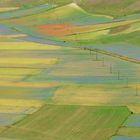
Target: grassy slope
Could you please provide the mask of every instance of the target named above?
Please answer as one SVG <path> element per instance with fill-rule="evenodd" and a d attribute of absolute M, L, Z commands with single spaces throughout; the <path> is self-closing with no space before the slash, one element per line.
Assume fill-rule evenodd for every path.
<path fill-rule="evenodd" d="M 81 4 L 80 2 L 80 6 L 82 6 L 85 10 L 87 6 L 88 7 L 92 7 L 91 8 L 87 9 L 87 11 L 100 14 L 104 14 L 114 16 L 114 17 L 123 16 L 135 13 L 135 12 L 139 12 L 140 10 L 138 7 L 139 6 L 138 4 L 134 7 L 132 9 L 128 8 L 135 3 L 139 3 L 139 0 L 113 0 L 107 1 L 109 0 L 91 0 L 91 1 L 89 0 L 89 3 L 86 3 L 86 0 L 84 3 L 84 0 Z"/>
<path fill-rule="evenodd" d="M 116 0 L 109 0 L 111 1 L 105 0 L 84 0 L 78 1 L 80 0 L 75 0 L 78 4 L 80 6 L 89 12 L 93 13 L 102 14 L 110 15 L 115 17 L 122 16 L 139 12 L 140 10 L 139 8 L 140 4 L 139 0 Z M 48 0 L 44 0 L 36 1 L 36 2 L 33 0 L 24 0 L 24 2 L 20 0 L 17 1 L 13 0 L 1 0 L 0 2 L 0 6 L 23 6 L 23 5 L 28 7 L 34 5 L 43 4 L 49 2 L 47 3 L 51 3 L 59 5 L 64 5 L 73 2 L 72 0 L 66 0 L 68 1 L 62 0 L 54 0 L 52 1 Z"/>
<path fill-rule="evenodd" d="M 139 23 L 138 19 L 129 19 L 126 21 L 118 22 L 114 23 L 102 24 L 86 26 L 78 27 L 78 26 L 70 28 L 68 31 L 66 27 L 66 29 L 62 32 L 61 30 L 61 34 L 68 35 L 70 35 L 61 38 L 71 41 L 74 41 L 76 38 L 81 42 L 86 45 L 86 44 L 90 44 L 94 43 L 98 44 L 117 42 L 128 42 L 134 44 L 139 44 L 139 40 L 137 35 L 134 39 L 130 37 L 132 36 L 140 33 L 134 32 L 138 30 L 139 30 L 139 24 L 135 24 L 135 22 Z M 106 16 L 94 16 L 90 15 L 80 8 L 75 5 L 70 4 L 72 5 L 68 5 L 59 8 L 53 9 L 47 12 L 43 12 L 39 14 L 22 17 L 16 19 L 12 19 L 3 21 L 3 23 L 13 24 L 17 23 L 19 25 L 29 26 L 33 26 L 36 24 L 55 23 L 61 23 L 65 22 L 74 23 L 81 24 L 79 23 L 85 24 L 87 24 L 83 22 L 83 17 L 88 17 L 88 19 L 90 19 L 92 24 L 94 23 L 110 21 L 111 19 Z M 35 24 L 31 21 L 36 21 L 36 23 Z M 95 35 L 97 34 L 98 34 L 97 38 Z M 98 29 L 99 31 L 99 35 L 98 33 Z M 22 29 L 22 30 L 26 31 L 23 29 Z M 27 30 L 29 31 L 28 33 L 31 31 Z M 121 34 L 124 33 L 126 34 Z M 72 35 L 75 34 L 77 35 Z"/>
<path fill-rule="evenodd" d="M 107 44 L 120 43 L 127 43 L 135 45 L 139 45 L 138 46 L 140 45 L 139 34 L 140 36 L 140 31 L 136 31 L 138 32 L 133 32 L 126 34 L 109 35 L 102 35 L 101 37 L 97 38 L 96 38 L 93 40 L 82 41 L 82 40 L 78 42 L 81 42 L 84 46 L 84 44 L 88 45 L 89 44 L 94 44 L 92 43 L 96 44 L 100 44 L 99 45 L 103 44 Z"/>
<path fill-rule="evenodd" d="M 79 23 L 83 21 L 83 18 L 90 18 L 93 22 L 93 23 L 103 22 L 107 22 L 111 21 L 111 17 L 102 15 L 98 16 L 94 15 L 92 15 L 88 13 L 81 8 L 77 6 L 78 5 L 72 3 L 68 5 L 60 7 L 47 11 L 42 12 L 38 14 L 33 15 L 33 14 L 26 16 L 22 16 L 18 18 L 9 19 L 2 21 L 4 20 L 0 21 L 6 23 L 11 24 L 9 23 L 15 24 L 17 23 L 19 25 L 31 25 L 52 23 L 57 23 L 70 22 L 70 23 L 75 21 L 75 23 Z M 35 21 L 36 21 L 36 23 L 32 22 Z M 32 8 L 31 9 L 32 11 Z M 97 19 L 97 22 L 96 21 Z"/>
<path fill-rule="evenodd" d="M 0 18 L 1 20 L 4 19 L 15 18 L 31 15 L 33 15 L 44 12 L 45 11 L 49 10 L 54 7 L 53 5 L 45 4 L 43 5 L 41 5 L 30 8 L 23 8 L 16 10 L 14 10 L 10 12 L 6 12 L 0 13 Z"/>
<path fill-rule="evenodd" d="M 129 115 L 129 111 L 124 107 L 96 107 L 64 106 L 48 105 L 46 106 L 45 106 L 40 110 L 32 115 L 27 117 L 22 121 L 14 125 L 9 129 L 0 135 L 2 137 L 4 137 L 16 139 L 37 140 L 44 140 L 47 138 L 50 140 L 82 140 L 86 139 L 89 140 L 93 139 L 106 140 L 114 134 L 118 128 L 128 116 Z"/>
<path fill-rule="evenodd" d="M 128 19 L 128 21 L 122 21 L 122 22 L 97 25 L 98 26 L 95 25 L 78 27 L 70 28 L 70 30 L 64 30 L 63 33 L 67 35 L 68 34 L 69 35 L 70 33 L 77 34 L 77 35 L 75 38 L 75 35 L 63 37 L 67 40 L 72 40 L 68 38 L 72 38 L 73 41 L 76 37 L 77 37 L 78 41 L 80 37 L 80 40 L 83 42 L 83 38 L 85 38 L 84 40 L 88 40 L 84 43 L 90 44 L 94 42 L 98 43 L 98 39 L 94 38 L 95 34 L 98 34 L 96 31 L 102 31 L 99 34 L 99 36 L 104 36 L 102 37 L 100 43 L 110 41 L 118 41 L 120 37 L 122 41 L 129 41 L 131 43 L 139 44 L 139 41 L 137 41 L 137 38 L 132 39 L 128 40 L 129 36 L 133 36 L 133 32 L 132 35 L 127 33 L 132 32 L 139 30 L 139 25 L 136 26 L 135 23 L 135 18 L 134 20 L 133 18 L 134 22 L 130 20 L 132 19 Z M 109 17 L 105 16 L 93 16 L 87 13 L 83 10 L 75 5 L 66 5 L 66 6 L 58 8 L 51 10 L 48 12 L 43 12 L 39 14 L 22 17 L 15 19 L 4 21 L 4 23 L 13 24 L 13 26 L 16 22 L 18 25 L 23 25 L 30 26 L 34 25 L 34 22 L 31 21 L 36 21 L 35 25 L 36 24 L 56 23 L 70 22 L 69 23 L 85 24 L 84 23 L 84 21 L 86 25 L 86 22 L 82 19 L 86 17 L 87 23 L 94 23 L 110 21 Z M 108 33 L 112 36 L 104 35 L 104 30 L 106 29 L 111 31 Z M 89 31 L 91 35 L 89 37 L 88 33 Z M 127 34 L 121 34 L 122 32 L 123 32 Z M 114 34 L 119 34 L 115 36 L 114 35 Z M 106 35 L 108 32 L 107 30 L 107 33 L 105 33 Z M 105 40 L 104 42 L 104 38 L 105 37 Z M 110 38 L 108 39 L 106 39 L 106 38 Z M 115 39 L 115 40 L 113 39 L 114 37 Z M 134 28 L 133 26 L 134 23 Z M 83 33 L 86 32 L 85 34 Z M 123 38 L 121 37 L 124 36 Z M 128 35 L 128 39 L 127 37 Z"/>

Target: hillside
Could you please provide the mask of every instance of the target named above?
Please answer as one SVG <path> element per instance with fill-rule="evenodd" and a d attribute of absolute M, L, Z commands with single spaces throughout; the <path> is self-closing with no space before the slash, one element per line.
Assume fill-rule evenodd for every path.
<path fill-rule="evenodd" d="M 9 24 L 13 23 L 13 24 L 17 23 L 23 25 L 34 25 L 41 24 L 46 23 L 44 24 L 51 23 L 59 23 L 68 22 L 78 24 L 92 24 L 104 22 L 108 22 L 112 20 L 112 17 L 104 15 L 93 15 L 88 13 L 84 10 L 75 4 L 73 3 L 70 4 L 56 8 L 50 9 L 48 12 L 48 7 L 50 8 L 51 6 L 43 6 L 42 4 L 41 8 L 44 10 L 43 11 L 39 13 L 33 14 L 33 10 L 35 13 L 35 8 L 36 10 L 36 11 L 40 10 L 40 8 L 35 7 L 28 9 L 24 9 L 24 11 L 26 11 L 30 10 L 30 15 L 29 12 L 27 17 L 24 12 L 24 15 L 23 16 L 22 10 L 18 10 L 14 12 L 14 11 L 9 14 L 9 20 L 8 18 L 6 14 L 7 13 L 4 13 L 0 14 L 0 19 L 2 16 L 2 19 L 7 18 L 7 20 L 2 20 L 1 22 L 7 23 Z M 45 11 L 44 9 L 45 7 L 46 9 Z M 33 22 L 34 20 L 35 22 L 35 23 Z M 17 15 L 19 14 L 19 16 Z M 14 16 L 15 14 L 15 18 Z M 12 17 L 13 15 L 13 19 Z M 17 17 L 18 16 L 18 19 Z"/>
<path fill-rule="evenodd" d="M 41 43 L 47 43 L 51 44 L 69 46 L 90 48 L 94 49 L 98 49 L 101 51 L 105 51 L 106 54 L 109 51 L 114 56 L 122 55 L 121 58 L 138 63 L 139 63 L 139 57 L 137 53 L 139 49 L 138 50 L 136 46 L 140 44 L 138 37 L 132 38 L 133 35 L 138 35 L 140 31 L 140 20 L 139 16 L 129 16 L 122 18 L 114 19 L 107 15 L 100 15 L 90 14 L 74 3 L 72 3 L 67 5 L 58 7 L 54 7 L 45 4 L 41 6 L 42 10 L 41 8 L 36 6 L 31 8 L 27 8 L 23 10 L 21 9 L 14 11 L 9 14 L 9 18 L 3 13 L 0 15 L 2 16 L 1 23 L 8 25 L 8 26 L 21 34 L 27 34 L 27 37 L 23 37 L 23 39 L 28 40 L 37 40 Z M 111 46 L 116 43 L 120 43 L 122 49 L 126 49 L 128 53 L 124 52 L 125 51 L 120 52 L 120 47 L 115 48 Z M 131 49 L 128 44 L 135 45 L 133 51 L 133 55 L 128 52 L 132 50 Z M 30 11 L 23 14 L 22 11 Z M 32 14 L 34 10 L 37 14 Z M 125 43 L 125 46 L 121 45 Z M 25 14 L 28 13 L 28 15 Z M 49 11 L 48 9 L 49 6 Z"/>
<path fill-rule="evenodd" d="M 85 0 L 79 1 L 81 0 L 75 0 L 76 3 L 87 11 L 91 13 L 98 14 L 104 14 L 116 17 L 121 16 L 123 16 L 131 14 L 138 13 L 140 10 L 140 1 L 138 0 L 104 0 Z M 19 1 L 11 0 L 1 0 L 0 2 L 0 6 L 3 7 L 7 7 L 11 6 L 16 7 L 14 6 L 25 7 L 31 7 L 35 5 L 44 4 L 46 3 L 57 4 L 55 5 L 60 6 L 68 4 L 74 1 L 72 0 L 66 0 L 68 1 L 62 0 L 52 0 L 54 1 L 46 0 L 41 0 L 37 1 L 31 0 L 23 0 L 25 1 L 17 0 Z"/>
<path fill-rule="evenodd" d="M 55 7 L 54 5 L 48 4 L 43 4 L 45 5 L 41 5 L 27 8 L 18 8 L 20 9 L 9 11 L 11 12 L 8 11 L 0 13 L 0 20 L 8 19 L 22 17 L 30 15 L 36 15 L 36 14 L 44 12 L 49 10 Z"/>

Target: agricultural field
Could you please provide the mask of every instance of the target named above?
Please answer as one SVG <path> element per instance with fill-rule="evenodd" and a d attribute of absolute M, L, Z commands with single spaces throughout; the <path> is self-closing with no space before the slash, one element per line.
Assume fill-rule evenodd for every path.
<path fill-rule="evenodd" d="M 97 139 L 104 140 L 110 137 L 110 135 L 114 134 L 116 130 L 116 129 L 124 120 L 129 114 L 129 111 L 124 107 L 92 107 L 68 106 L 46 105 L 37 112 L 33 114 L 34 115 L 28 117 L 16 125 L 14 125 L 9 129 L 2 134 L 1 137 L 4 138 L 20 139 L 25 138 L 28 140 L 34 139 L 35 140 L 44 140 L 47 138 L 51 139 L 49 140 L 60 139 L 62 140 L 67 139 L 79 140 L 84 139 Z M 103 135 L 99 135 L 105 131 L 107 131 Z M 36 120 L 40 121 L 38 122 L 40 123 L 36 123 Z M 42 113 L 44 114 L 42 117 Z M 114 121 L 114 123 L 110 122 Z M 59 126 L 61 127 L 56 127 Z"/>
<path fill-rule="evenodd" d="M 109 4 L 106 0 L 91 0 L 75 1 L 53 0 L 55 1 L 43 0 L 38 1 L 28 0 L 23 1 L 5 0 L 1 0 L 0 3 L 0 140 L 86 140 L 140 140 L 140 36 L 140 10 L 139 6 L 140 4 L 138 0 L 127 0 L 119 1 L 111 0 Z"/>

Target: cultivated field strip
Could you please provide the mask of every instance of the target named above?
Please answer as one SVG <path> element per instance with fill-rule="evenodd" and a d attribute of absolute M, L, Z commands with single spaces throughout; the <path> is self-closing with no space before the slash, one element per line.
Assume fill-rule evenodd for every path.
<path fill-rule="evenodd" d="M 39 111 L 27 117 L 22 121 L 14 125 L 10 128 L 8 129 L 0 135 L 2 137 L 16 139 L 22 139 L 26 138 L 28 140 L 33 140 L 31 139 L 38 140 L 44 140 L 47 138 L 51 140 L 59 140 L 59 139 L 63 140 L 67 138 L 68 139 L 78 140 L 85 139 L 95 139 L 97 138 L 101 140 L 105 140 L 112 136 L 116 131 L 118 126 L 120 126 L 123 121 L 127 118 L 130 113 L 129 112 L 125 107 L 97 107 L 71 106 L 67 105 L 63 106 L 51 105 L 47 105 L 43 107 Z"/>

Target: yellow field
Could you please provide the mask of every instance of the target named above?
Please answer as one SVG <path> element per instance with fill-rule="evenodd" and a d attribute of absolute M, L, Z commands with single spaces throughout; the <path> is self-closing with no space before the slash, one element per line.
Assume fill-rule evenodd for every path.
<path fill-rule="evenodd" d="M 42 44 L 30 42 L 25 42 L 27 41 L 23 42 L 17 42 L 19 43 L 15 42 L 0 42 L 0 50 L 56 50 L 62 48 L 59 46 L 44 44 Z"/>
<path fill-rule="evenodd" d="M 65 36 L 62 38 L 69 40 L 78 40 L 80 37 L 80 40 L 89 40 L 87 39 L 91 40 L 92 39 L 96 39 L 101 36 L 104 35 L 108 34 L 110 30 L 100 30 L 102 31 L 89 32 L 81 34 L 74 35 L 70 36 Z"/>
<path fill-rule="evenodd" d="M 31 76 L 38 74 L 43 70 L 39 69 L 33 69 L 27 68 L 29 69 L 19 68 L 0 68 L 0 80 L 5 81 L 12 81 L 10 82 L 15 81 L 16 81 L 21 79 L 25 77 L 26 76 L 30 75 Z"/>
<path fill-rule="evenodd" d="M 53 99 L 53 103 L 54 102 L 58 104 L 75 104 L 92 105 L 98 105 L 111 103 L 114 98 L 114 95 L 117 94 L 117 91 L 110 91 L 104 86 L 100 86 L 94 85 L 96 86 L 91 85 L 87 86 L 80 86 L 72 85 L 70 86 L 64 86 L 55 92 Z M 109 94 L 106 94 L 107 93 Z"/>
<path fill-rule="evenodd" d="M 0 77 L 4 75 L 6 76 L 10 75 L 8 76 L 12 75 L 10 76 L 14 75 L 12 76 L 23 75 L 29 75 L 30 74 L 31 75 L 38 74 L 42 71 L 39 69 L 28 69 L 30 68 L 26 69 L 20 68 L 22 69 L 18 68 L 0 68 Z"/>
<path fill-rule="evenodd" d="M 57 90 L 52 98 L 52 102 L 56 104 L 65 104 L 63 105 L 70 104 L 76 104 L 81 105 L 79 104 L 86 105 L 130 105 L 134 103 L 140 103 L 140 96 L 136 96 L 134 92 L 133 95 L 131 91 L 134 91 L 135 93 L 135 90 L 130 88 L 125 88 L 119 85 L 114 85 L 112 88 L 112 85 L 85 85 L 87 86 L 81 85 L 74 85 L 71 84 L 63 86 Z"/>
<path fill-rule="evenodd" d="M 140 89 L 140 83 L 136 83 L 138 84 L 131 84 L 128 86 L 135 89 L 137 89 L 135 88 Z"/>
<path fill-rule="evenodd" d="M 0 129 L 0 133 L 6 129 L 8 127 L 5 127 L 1 126 Z M 2 140 L 1 137 L 0 140 Z"/>
<path fill-rule="evenodd" d="M 118 132 L 118 135 L 122 135 L 129 136 L 139 137 L 140 135 L 140 128 L 130 128 L 122 127 L 124 128 L 120 128 Z"/>
<path fill-rule="evenodd" d="M 25 76 L 26 75 L 0 75 L 0 80 L 3 81 L 12 81 L 19 80 Z"/>
<path fill-rule="evenodd" d="M 132 105 L 129 105 L 126 107 L 130 108 L 128 109 L 134 113 L 140 113 L 140 105 L 138 104 L 134 105 L 136 104 Z"/>
<path fill-rule="evenodd" d="M 17 82 L 6 82 L 2 81 L 4 82 L 0 81 L 0 86 L 7 87 L 28 87 L 41 88 L 45 88 L 59 85 L 59 83 L 55 82 L 57 83 L 53 82 L 48 82 L 50 83 L 46 82 L 38 82 L 40 83 L 36 82 L 19 82 L 21 81 Z"/>
<path fill-rule="evenodd" d="M 25 114 L 31 114 L 38 110 L 38 107 L 32 107 L 28 106 L 30 107 L 26 106 L 25 107 L 23 106 L 0 106 L 0 113 L 20 113 L 21 112 Z"/>
<path fill-rule="evenodd" d="M 10 34 L 12 35 L 8 34 L 10 35 L 0 35 L 0 38 L 12 38 L 25 37 L 28 35 L 24 34 Z"/>
<path fill-rule="evenodd" d="M 19 106 L 24 107 L 40 107 L 46 102 L 39 100 L 31 100 L 17 99 L 0 99 L 0 106 L 17 106 L 21 107 Z"/>
<path fill-rule="evenodd" d="M 19 7 L 1 7 L 0 10 L 0 12 L 3 12 L 15 10 L 19 9 Z"/>
<path fill-rule="evenodd" d="M 87 12 L 87 14 L 88 14 L 95 17 L 95 16 L 100 17 L 104 17 L 108 18 L 113 19 L 113 17 L 108 15 L 100 14 L 91 14 Z"/>
<path fill-rule="evenodd" d="M 20 57 L 15 58 L 5 57 L 1 57 L 0 60 L 0 65 L 3 64 L 17 64 L 15 65 L 22 64 L 20 65 L 25 64 L 29 65 L 34 64 L 49 64 L 47 65 L 51 64 L 55 64 L 58 60 L 57 58 L 18 58 Z"/>

